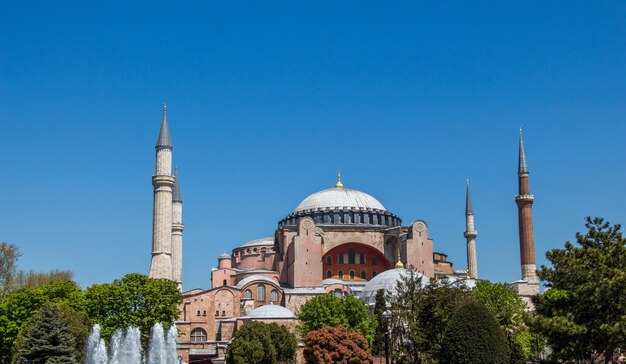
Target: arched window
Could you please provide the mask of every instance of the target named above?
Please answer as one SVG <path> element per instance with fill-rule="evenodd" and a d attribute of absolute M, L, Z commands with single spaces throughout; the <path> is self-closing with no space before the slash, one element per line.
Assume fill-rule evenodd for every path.
<path fill-rule="evenodd" d="M 339 252 L 338 255 L 338 263 L 340 264 L 344 264 L 344 254 L 343 252 Z"/>
<path fill-rule="evenodd" d="M 372 273 L 372 278 L 376 276 L 377 274 L 376 270 L 375 272 L 374 270 Z"/>
<path fill-rule="evenodd" d="M 339 279 L 343 279 L 344 275 L 343 271 L 340 270 L 338 273 L 338 277 Z"/>
<path fill-rule="evenodd" d="M 361 279 L 367 279 L 367 275 L 365 271 L 361 271 L 360 276 Z"/>
<path fill-rule="evenodd" d="M 355 264 L 355 252 L 353 248 L 350 248 L 348 254 L 348 258 L 349 264 Z"/>
<path fill-rule="evenodd" d="M 207 340 L 207 334 L 205 330 L 201 328 L 196 328 L 194 329 L 193 329 L 190 335 L 191 342 L 206 342 Z"/>
<path fill-rule="evenodd" d="M 227 281 L 225 278 L 223 281 L 223 286 L 226 286 L 227 285 Z"/>
<path fill-rule="evenodd" d="M 244 293 L 244 299 L 252 299 L 252 293 L 250 289 L 247 289 Z"/>
<path fill-rule="evenodd" d="M 326 264 L 328 265 L 332 265 L 332 256 L 328 255 L 326 258 Z"/>
<path fill-rule="evenodd" d="M 350 271 L 349 276 L 350 274 L 350 280 L 354 280 L 355 276 L 355 272 L 354 271 Z"/>
<path fill-rule="evenodd" d="M 257 288 L 257 301 L 262 302 L 264 302 L 266 293 L 265 287 L 263 284 L 259 284 Z"/>
<path fill-rule="evenodd" d="M 326 278 L 332 278 L 332 270 L 331 272 L 330 270 L 326 272 Z"/>
<path fill-rule="evenodd" d="M 361 264 L 365 264 L 365 253 L 363 252 L 361 252 L 359 256 L 359 263 Z"/>
<path fill-rule="evenodd" d="M 273 303 L 277 303 L 278 301 L 278 291 L 276 290 L 272 290 L 270 294 L 270 301 Z"/>

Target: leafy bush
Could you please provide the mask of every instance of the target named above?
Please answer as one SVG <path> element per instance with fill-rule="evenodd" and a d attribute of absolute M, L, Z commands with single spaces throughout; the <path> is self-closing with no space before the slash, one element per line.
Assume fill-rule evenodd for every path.
<path fill-rule="evenodd" d="M 319 329 L 330 326 L 335 327 L 342 326 L 348 330 L 357 332 L 367 339 L 368 343 L 372 342 L 377 325 L 375 317 L 369 313 L 368 307 L 364 303 L 354 296 L 349 296 L 341 298 L 335 296 L 331 294 L 326 294 L 314 298 L 301 305 L 298 315 L 300 322 L 300 332 L 303 337 L 310 331 Z"/>
<path fill-rule="evenodd" d="M 295 359 L 297 344 L 295 335 L 289 332 L 286 328 L 275 323 L 268 324 L 253 321 L 242 326 L 236 333 L 228 349 L 226 356 L 226 364 L 258 364 L 293 363 Z"/>

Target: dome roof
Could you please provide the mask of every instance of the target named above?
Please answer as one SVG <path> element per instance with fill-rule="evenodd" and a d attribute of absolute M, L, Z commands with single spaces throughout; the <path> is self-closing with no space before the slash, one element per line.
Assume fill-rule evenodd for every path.
<path fill-rule="evenodd" d="M 394 297 L 397 293 L 397 283 L 403 279 L 413 276 L 418 277 L 423 277 L 422 273 L 402 268 L 394 268 L 381 273 L 367 282 L 365 286 L 359 295 L 362 301 L 369 305 L 375 305 L 375 297 L 378 290 L 383 289 Z M 422 279 L 422 286 L 426 286 L 428 283 L 428 279 Z"/>
<path fill-rule="evenodd" d="M 294 319 L 295 317 L 294 313 L 288 309 L 282 306 L 277 305 L 269 304 L 257 308 L 248 314 L 248 318 L 259 319 Z"/>
<path fill-rule="evenodd" d="M 239 247 L 261 246 L 259 245 L 273 245 L 274 243 L 274 237 L 268 237 L 264 238 L 256 239 L 246 242 Z"/>
<path fill-rule="evenodd" d="M 366 193 L 361 191 L 339 187 L 335 187 L 317 192 L 309 196 L 300 203 L 293 212 L 303 211 L 306 210 L 342 208 L 363 209 L 368 209 L 387 210 L 377 199 Z"/>
<path fill-rule="evenodd" d="M 220 255 L 219 255 L 218 259 L 229 259 L 232 257 L 227 253 L 225 252 Z"/>

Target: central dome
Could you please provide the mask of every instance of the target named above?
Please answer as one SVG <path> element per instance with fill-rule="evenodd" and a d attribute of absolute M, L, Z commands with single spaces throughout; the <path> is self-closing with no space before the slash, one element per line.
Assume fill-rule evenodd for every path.
<path fill-rule="evenodd" d="M 384 206 L 375 198 L 364 192 L 352 189 L 342 188 L 335 187 L 317 192 L 309 196 L 305 199 L 295 208 L 294 212 L 309 210 L 324 209 L 330 208 L 331 209 L 337 208 L 342 209 L 349 208 L 347 209 L 386 210 Z"/>

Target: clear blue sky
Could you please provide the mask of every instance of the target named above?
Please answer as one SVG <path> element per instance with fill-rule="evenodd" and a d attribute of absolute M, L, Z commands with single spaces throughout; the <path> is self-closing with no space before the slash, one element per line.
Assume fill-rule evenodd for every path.
<path fill-rule="evenodd" d="M 150 256 L 154 147 L 161 118 L 162 103 L 167 101 L 175 163 L 180 169 L 184 208 L 184 288 L 206 287 L 217 256 L 248 240 L 272 235 L 277 222 L 309 194 L 334 185 L 337 166 L 342 168 L 344 185 L 371 193 L 408 224 L 417 219 L 427 220 L 436 250 L 447 253 L 457 268 L 465 268 L 464 213 L 465 177 L 471 178 L 476 221 L 480 277 L 496 281 L 512 281 L 520 277 L 516 205 L 518 129 L 523 124 L 534 202 L 536 253 L 539 263 L 545 263 L 545 251 L 560 246 L 584 228 L 584 215 L 602 216 L 615 223 L 626 223 L 626 1 L 580 2 L 466 2 L 431 4 L 349 1 L 180 3 L 3 1 L 0 5 L 0 142 L 2 146 L 0 189 L 0 239 L 17 244 L 23 253 L 19 267 L 26 270 L 71 269 L 82 286 L 111 281 L 130 272 L 147 273 Z"/>

